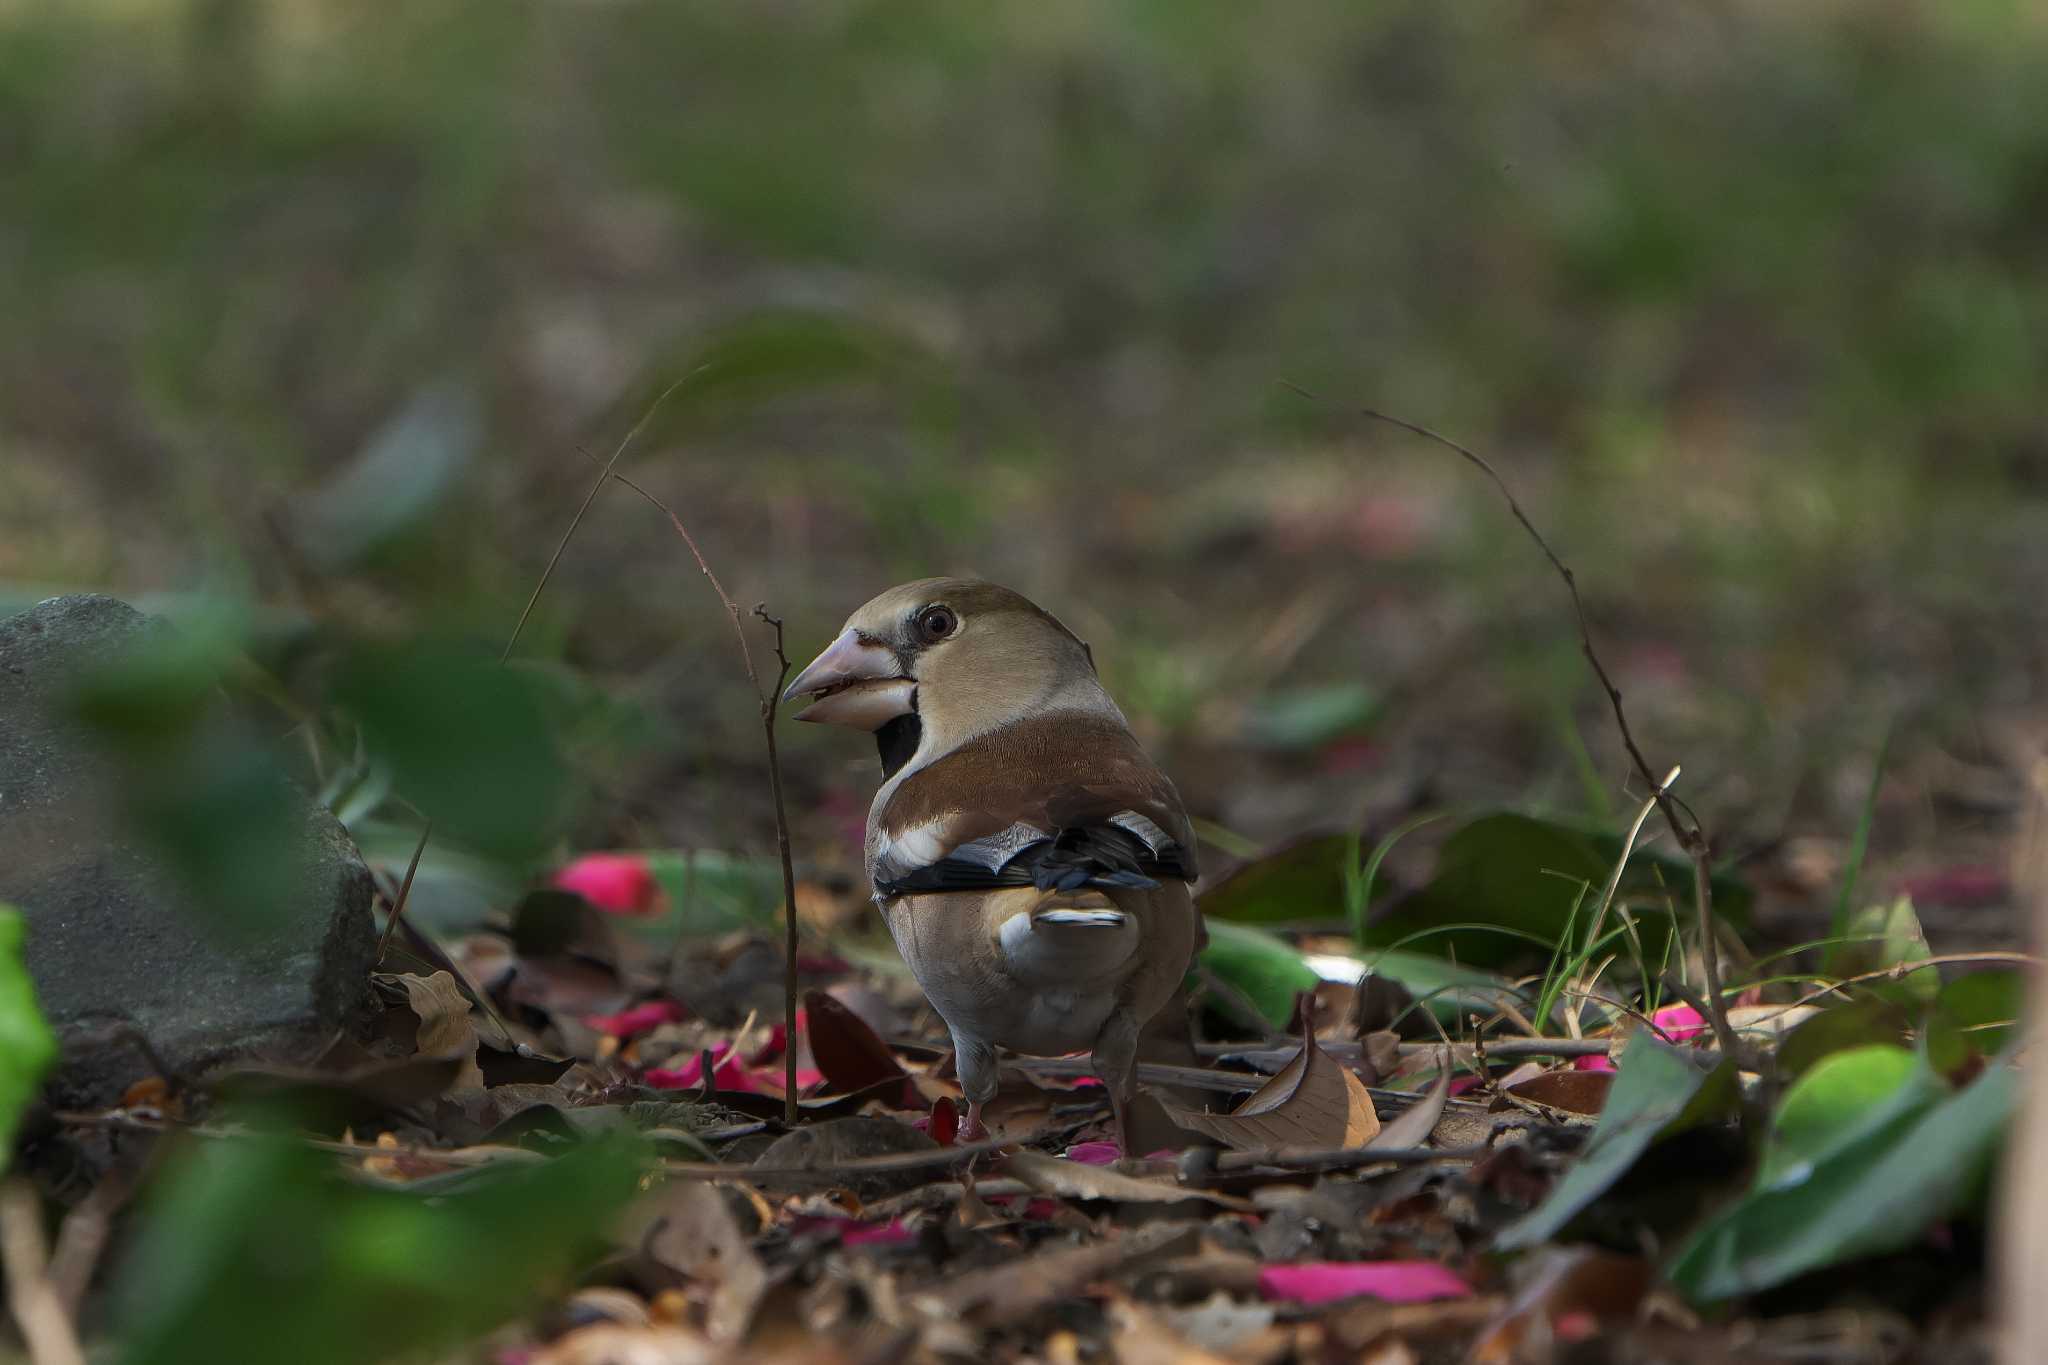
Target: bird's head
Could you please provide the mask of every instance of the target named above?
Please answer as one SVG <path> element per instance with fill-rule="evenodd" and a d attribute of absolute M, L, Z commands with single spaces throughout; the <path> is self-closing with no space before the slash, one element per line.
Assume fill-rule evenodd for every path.
<path fill-rule="evenodd" d="M 851 614 L 838 638 L 790 683 L 784 698 L 814 698 L 796 719 L 844 725 L 881 734 L 886 764 L 892 738 L 900 745 L 905 732 L 927 734 L 946 748 L 1047 705 L 1071 690 L 1100 694 L 1088 646 L 1052 616 L 1013 590 L 971 578 L 932 578 L 899 585 L 875 597 Z"/>

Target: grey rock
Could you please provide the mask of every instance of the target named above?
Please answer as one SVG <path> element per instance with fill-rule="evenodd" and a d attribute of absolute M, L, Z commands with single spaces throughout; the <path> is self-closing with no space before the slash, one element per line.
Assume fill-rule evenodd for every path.
<path fill-rule="evenodd" d="M 0 897 L 26 916 L 26 958 L 44 1013 L 63 1041 L 63 1059 L 47 1090 L 59 1108 L 113 1104 L 130 1083 L 163 1067 L 184 1078 L 231 1058 L 306 1060 L 366 1009 L 375 944 L 372 876 L 344 829 L 328 812 L 304 800 L 304 854 L 300 889 L 255 936 L 228 937 L 193 913 L 173 872 L 118 819 L 119 766 L 65 716 L 63 706 L 76 675 L 171 627 L 108 596 L 57 597 L 0 622 Z"/>

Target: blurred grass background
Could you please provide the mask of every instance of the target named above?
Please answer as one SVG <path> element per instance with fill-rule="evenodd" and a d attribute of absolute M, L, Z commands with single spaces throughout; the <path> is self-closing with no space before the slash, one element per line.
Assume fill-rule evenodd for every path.
<path fill-rule="evenodd" d="M 684 380 L 623 464 L 685 517 L 737 599 L 782 612 L 799 663 L 874 590 L 923 573 L 974 571 L 1024 589 L 1090 638 L 1109 682 L 1202 816 L 1259 844 L 1431 803 L 1491 800 L 1604 815 L 1625 805 L 1626 770 L 1555 581 L 1482 480 L 1452 455 L 1347 414 L 1370 403 L 1489 453 L 1574 568 L 1651 760 L 1686 763 L 1685 790 L 1732 853 L 1754 851 L 1796 890 L 1840 862 L 1882 734 L 1896 733 L 1872 851 L 1892 870 L 1998 860 L 2014 805 L 2000 737 L 2035 709 L 2048 667 L 2048 434 L 2041 403 L 2048 293 L 2048 21 L 2033 5 L 1982 2 L 1243 6 L 1226 0 L 980 7 L 911 0 L 739 5 L 641 0 L 0 0 L 0 608 L 90 586 L 175 611 L 197 599 L 244 602 L 286 661 L 309 622 L 367 635 L 458 634 L 498 647 L 601 460 L 665 386 Z M 768 800 L 727 624 L 662 517 L 616 487 L 597 500 L 520 645 L 554 686 L 580 799 L 564 842 L 766 848 Z M 874 759 L 842 734 L 802 731 L 786 747 L 806 855 L 850 867 Z"/>

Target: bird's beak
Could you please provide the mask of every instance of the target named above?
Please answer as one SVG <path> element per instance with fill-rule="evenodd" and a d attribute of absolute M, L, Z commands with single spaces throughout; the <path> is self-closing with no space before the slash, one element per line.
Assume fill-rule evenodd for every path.
<path fill-rule="evenodd" d="M 796 716 L 796 720 L 838 724 L 866 731 L 875 731 L 892 719 L 914 712 L 915 681 L 902 675 L 894 653 L 881 645 L 866 643 L 849 627 L 789 684 L 783 698 L 790 701 L 809 693 L 816 700 Z"/>

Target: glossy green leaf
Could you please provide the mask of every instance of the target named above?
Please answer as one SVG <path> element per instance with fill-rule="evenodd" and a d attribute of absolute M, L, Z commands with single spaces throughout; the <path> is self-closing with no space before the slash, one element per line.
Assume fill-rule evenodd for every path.
<path fill-rule="evenodd" d="M 1911 1019 L 1898 1004 L 1875 997 L 1866 996 L 1827 1008 L 1787 1032 L 1774 1054 L 1779 1079 L 1792 1082 L 1824 1058 L 1843 1051 L 1878 1043 L 1900 1043 L 1907 1037 Z"/>
<path fill-rule="evenodd" d="M 1821 1159 L 1873 1113 L 1896 1100 L 1903 1087 L 1917 1088 L 1928 1104 L 1944 1093 L 1937 1080 L 1907 1048 L 1880 1044 L 1838 1051 L 1817 1062 L 1785 1092 L 1773 1120 L 1757 1181 L 1768 1186 L 1796 1166 Z"/>
<path fill-rule="evenodd" d="M 1285 1030 L 1292 1020 L 1295 997 L 1301 992 L 1313 990 L 1321 979 L 1294 947 L 1273 935 L 1248 926 L 1219 921 L 1208 924 L 1209 943 L 1200 956 L 1201 964 L 1247 997 L 1271 1027 Z"/>
<path fill-rule="evenodd" d="M 1345 861 L 1362 857 L 1356 841 L 1344 835 L 1318 835 L 1275 850 L 1237 867 L 1202 896 L 1198 905 L 1210 923 L 1225 921 L 1268 924 L 1340 919 L 1344 913 Z"/>
<path fill-rule="evenodd" d="M 2016 1071 L 1996 1062 L 1962 1091 L 1942 1098 L 1938 1080 L 1909 1081 L 1837 1134 L 1808 1160 L 1781 1167 L 1744 1197 L 1709 1221 L 1680 1252 L 1666 1272 L 1675 1285 L 1697 1303 L 1768 1289 L 1803 1274 L 1852 1259 L 1886 1253 L 1914 1244 L 1933 1220 L 1955 1213 L 1979 1192 L 2018 1093 Z"/>
<path fill-rule="evenodd" d="M 1442 1022 L 1453 1024 L 1474 1010 L 1490 1016 L 1503 999 L 1520 1001 L 1527 998 L 1504 978 L 1492 973 L 1448 961 L 1434 955 L 1400 949 L 1369 951 L 1365 956 L 1372 970 L 1402 984 L 1431 1010 Z"/>
<path fill-rule="evenodd" d="M 1620 837 L 1550 820 L 1505 811 L 1479 817 L 1452 834 L 1440 848 L 1436 873 L 1427 885 L 1370 925 L 1369 940 L 1376 944 L 1394 943 L 1424 931 L 1461 923 L 1493 925 L 1554 944 L 1564 933 L 1582 896 L 1598 894 L 1620 853 Z M 1691 870 L 1688 864 L 1639 850 L 1632 856 L 1616 898 L 1635 907 L 1647 958 L 1660 961 L 1673 922 L 1667 906 L 1690 907 Z M 1498 966 L 1529 954 L 1519 941 L 1501 934 L 1460 929 L 1416 940 L 1414 945 L 1480 966 Z M 1737 924 L 1745 920 L 1750 896 L 1733 879 L 1717 878 L 1713 884 L 1715 912 Z"/>
<path fill-rule="evenodd" d="M 1578 1158 L 1543 1203 L 1504 1229 L 1495 1242 L 1496 1249 L 1511 1250 L 1549 1240 L 1625 1174 L 1652 1144 L 1727 1113 L 1735 1101 L 1735 1077 L 1732 1063 L 1724 1061 L 1710 1071 L 1700 1069 L 1676 1048 L 1641 1039 L 1627 1047 L 1598 1123 Z"/>
<path fill-rule="evenodd" d="M 21 1112 L 37 1092 L 44 1074 L 57 1057 L 57 1042 L 40 1011 L 33 982 L 22 959 L 26 924 L 19 910 L 0 903 L 0 1173 L 6 1169 L 12 1154 L 14 1136 Z"/>
<path fill-rule="evenodd" d="M 487 1172 L 435 1197 L 361 1188 L 342 1179 L 332 1159 L 279 1136 L 193 1144 L 167 1170 L 115 1289 L 122 1363 L 130 1365 L 207 1365 L 226 1360 L 290 1360 L 296 1365 L 364 1365 L 399 1358 L 431 1358 L 528 1307 L 547 1290 L 559 1290 L 599 1250 L 601 1233 L 636 1190 L 644 1148 L 624 1140 L 594 1144 L 541 1166 Z"/>

